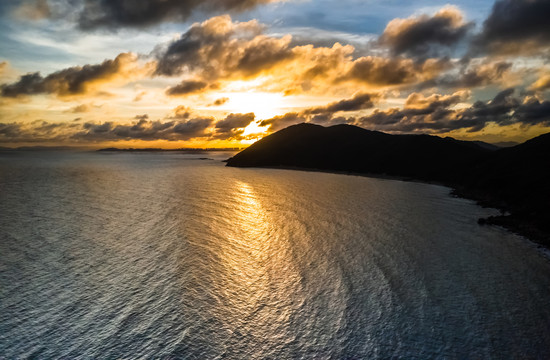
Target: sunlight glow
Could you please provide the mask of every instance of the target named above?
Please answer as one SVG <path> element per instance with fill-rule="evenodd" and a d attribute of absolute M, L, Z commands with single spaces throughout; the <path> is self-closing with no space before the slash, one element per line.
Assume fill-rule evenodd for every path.
<path fill-rule="evenodd" d="M 248 113 L 253 112 L 257 119 L 267 119 L 284 113 L 285 102 L 284 96 L 278 93 L 256 92 L 251 91 L 247 92 L 223 93 L 221 95 L 230 99 L 218 109 L 238 113 Z"/>
<path fill-rule="evenodd" d="M 259 122 L 253 122 L 247 126 L 244 130 L 243 136 L 247 136 L 253 134 L 259 134 L 264 133 L 267 131 L 268 127 L 266 126 L 261 126 L 260 127 Z"/>

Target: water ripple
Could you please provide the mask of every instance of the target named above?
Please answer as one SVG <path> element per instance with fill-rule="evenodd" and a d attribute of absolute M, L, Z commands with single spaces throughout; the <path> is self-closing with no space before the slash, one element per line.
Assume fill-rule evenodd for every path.
<path fill-rule="evenodd" d="M 226 168 L 216 161 L 189 161 L 189 154 L 60 154 L 32 153 L 0 158 L 0 358 L 54 358 L 279 359 L 424 358 L 543 359 L 550 351 L 550 263 L 520 238 L 498 228 L 477 226 L 476 219 L 492 212 L 465 200 L 449 197 L 446 187 L 339 175 L 278 170 Z"/>

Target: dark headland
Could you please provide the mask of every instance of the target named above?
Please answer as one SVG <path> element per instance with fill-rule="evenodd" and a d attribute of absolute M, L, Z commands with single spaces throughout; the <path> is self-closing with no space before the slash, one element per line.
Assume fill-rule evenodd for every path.
<path fill-rule="evenodd" d="M 444 138 L 426 135 L 392 135 L 349 125 L 337 125 L 329 127 L 303 123 L 286 128 L 264 138 L 227 160 L 227 166 L 240 167 L 261 167 L 290 168 L 369 175 L 396 177 L 406 180 L 415 180 L 438 183 L 451 187 L 455 195 L 475 200 L 483 206 L 493 207 L 501 210 L 501 215 L 478 220 L 480 224 L 497 224 L 523 235 L 550 248 L 550 132 L 513 147 L 500 148 L 481 142 L 460 141 L 449 137 Z"/>

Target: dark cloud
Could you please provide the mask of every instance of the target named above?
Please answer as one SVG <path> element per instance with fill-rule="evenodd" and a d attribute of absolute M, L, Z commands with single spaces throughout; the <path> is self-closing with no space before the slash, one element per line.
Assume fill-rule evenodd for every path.
<path fill-rule="evenodd" d="M 432 79 L 451 66 L 448 58 L 418 60 L 402 57 L 369 56 L 353 58 L 353 47 L 336 44 L 331 48 L 317 48 L 310 45 L 291 47 L 291 36 L 277 38 L 262 34 L 265 27 L 255 21 L 233 22 L 227 14 L 194 24 L 179 38 L 163 46 L 157 47 L 153 53 L 157 60 L 152 71 L 152 62 L 140 68 L 137 64 L 137 56 L 123 53 L 113 60 L 107 60 L 101 64 L 70 68 L 42 77 L 39 73 L 24 75 L 18 82 L 2 86 L 2 95 L 6 97 L 50 93 L 60 96 L 77 95 L 96 90 L 94 85 L 120 77 L 125 79 L 140 76 L 170 76 L 185 75 L 186 80 L 168 89 L 165 93 L 171 97 L 216 89 L 227 80 L 252 78 L 262 74 L 269 74 L 273 82 L 261 86 L 269 87 L 269 91 L 284 91 L 288 94 L 311 90 L 345 82 L 353 82 L 372 87 L 380 87 L 409 84 Z"/>
<path fill-rule="evenodd" d="M 464 108 L 454 106 L 467 100 L 471 94 L 467 91 L 461 91 L 447 95 L 433 94 L 427 97 L 419 93 L 413 93 L 409 95 L 403 108 L 394 108 L 386 110 L 376 109 L 372 114 L 358 118 L 350 117 L 335 116 L 335 112 L 321 112 L 316 114 L 290 113 L 262 121 L 259 125 L 264 126 L 270 125 L 269 131 L 275 131 L 297 123 L 306 122 L 327 125 L 342 123 L 352 124 L 375 130 L 403 133 L 444 133 L 459 130 L 474 132 L 482 130 L 489 124 L 495 124 L 499 126 L 518 124 L 526 126 L 539 125 L 550 126 L 550 102 L 540 100 L 534 97 L 526 97 L 522 99 L 514 96 L 514 89 L 510 88 L 500 92 L 490 101 L 477 101 L 471 106 Z"/>
<path fill-rule="evenodd" d="M 79 95 L 86 94 L 92 84 L 111 80 L 119 76 L 124 77 L 129 76 L 134 69 L 136 57 L 133 53 L 121 53 L 113 60 L 105 60 L 102 64 L 88 65 L 68 68 L 43 77 L 38 73 L 34 73 L 21 76 L 18 82 L 10 84 L 4 84 L 0 86 L 2 97 L 17 97 L 22 95 L 53 94 L 60 96 Z"/>
<path fill-rule="evenodd" d="M 534 125 L 541 124 L 546 126 L 550 125 L 550 101 L 541 101 L 535 98 L 530 98 L 519 106 L 514 112 L 514 117 L 518 122 L 529 125 Z"/>
<path fill-rule="evenodd" d="M 127 140 L 166 140 L 170 141 L 187 140 L 195 138 L 210 138 L 212 134 L 209 129 L 214 122 L 213 118 L 198 117 L 186 120 L 172 121 L 149 120 L 147 115 L 138 115 L 132 124 L 122 124 L 109 121 L 101 123 L 88 122 L 82 123 L 76 121 L 59 123 L 43 121 L 8 123 L 0 123 L 0 143 L 33 142 L 97 142 Z"/>
<path fill-rule="evenodd" d="M 1 93 L 3 97 L 16 97 L 22 95 L 31 95 L 38 94 L 46 92 L 46 87 L 44 79 L 38 72 L 36 73 L 31 73 L 21 76 L 18 82 L 11 84 L 5 84 L 1 85 Z"/>
<path fill-rule="evenodd" d="M 211 135 L 205 131 L 215 121 L 211 118 L 199 117 L 177 123 L 174 127 L 174 131 L 178 136 L 179 139 L 188 139 L 198 137 L 202 137 Z"/>
<path fill-rule="evenodd" d="M 520 55 L 524 55 L 528 51 L 539 51 L 541 46 L 546 46 L 550 45 L 550 23 L 549 19 L 550 9 L 550 2 L 547 0 L 499 0 L 494 3 L 491 13 L 485 21 L 481 32 L 474 42 L 474 47 L 476 51 L 486 52 L 507 53 L 514 53 Z"/>
<path fill-rule="evenodd" d="M 434 111 L 440 108 L 447 108 L 455 105 L 468 99 L 471 94 L 467 91 L 462 91 L 449 95 L 433 94 L 427 97 L 419 93 L 413 93 L 408 96 L 405 102 L 405 108 L 410 109 L 423 110 L 429 113 Z"/>
<path fill-rule="evenodd" d="M 166 48 L 155 51 L 158 61 L 155 73 L 159 75 L 173 76 L 188 72 L 194 72 L 204 79 L 212 80 L 237 76 L 244 77 L 255 75 L 293 57 L 292 50 L 289 46 L 290 37 L 282 38 L 274 38 L 261 35 L 263 28 L 255 21 L 240 23 L 233 23 L 230 17 L 226 15 L 212 18 L 202 23 L 195 24 L 178 39 L 170 43 Z"/>
<path fill-rule="evenodd" d="M 147 115 L 140 115 L 135 118 L 137 121 L 129 125 L 111 122 L 97 123 L 85 123 L 82 130 L 72 135 L 73 139 L 90 141 L 125 140 L 135 139 L 138 140 L 167 140 L 171 141 L 180 140 L 187 140 L 200 137 L 212 139 L 232 139 L 239 138 L 243 132 L 245 127 L 249 125 L 254 119 L 254 113 L 242 114 L 231 114 L 216 123 L 213 118 L 201 117 L 189 118 L 189 112 L 187 108 L 183 107 L 179 107 L 174 110 L 175 116 L 169 121 L 150 121 Z M 213 125 L 215 129 L 215 133 L 210 132 L 209 128 Z"/>
<path fill-rule="evenodd" d="M 0 123 L 0 143 L 29 143 L 52 142 L 59 142 L 67 139 L 67 133 L 73 133 L 79 129 L 80 125 L 73 122 L 69 123 L 63 122 L 49 122 L 40 120 L 29 122 Z"/>
<path fill-rule="evenodd" d="M 81 104 L 74 107 L 69 110 L 72 113 L 84 113 L 89 112 L 93 110 L 93 105 L 89 104 Z"/>
<path fill-rule="evenodd" d="M 191 109 L 188 107 L 181 105 L 176 107 L 173 111 L 173 115 L 169 116 L 170 119 L 181 120 L 186 120 L 190 118 L 191 114 Z"/>
<path fill-rule="evenodd" d="M 19 138 L 21 133 L 21 125 L 17 123 L 0 123 L 0 139 L 4 139 Z"/>
<path fill-rule="evenodd" d="M 460 109 L 452 109 L 452 106 L 461 100 L 462 95 L 456 94 L 449 96 L 432 96 L 424 98 L 420 107 L 416 106 L 411 107 L 411 101 L 402 109 L 395 108 L 384 111 L 376 110 L 370 115 L 358 119 L 358 123 L 362 126 L 379 130 L 403 132 L 430 132 L 441 133 L 461 129 L 473 132 L 481 130 L 491 123 L 499 125 L 508 125 L 516 123 L 524 125 L 532 125 L 539 124 L 548 125 L 550 121 L 550 102 L 546 101 L 541 102 L 535 98 L 522 100 L 514 96 L 514 89 L 506 89 L 497 94 L 492 100 L 486 102 L 478 101 L 468 108 Z M 418 101 L 412 101 L 416 105 Z"/>
<path fill-rule="evenodd" d="M 84 9 L 80 13 L 80 26 L 83 28 L 110 27 L 128 26 L 135 27 L 149 26 L 166 21 L 176 22 L 186 20 L 194 11 L 219 13 L 230 11 L 238 12 L 250 9 L 260 4 L 268 3 L 274 0 L 153 0 L 135 0 L 131 1 L 119 0 L 86 0 Z"/>
<path fill-rule="evenodd" d="M 489 85 L 499 81 L 503 76 L 507 72 L 512 68 L 513 64 L 509 62 L 500 61 L 495 63 L 481 65 L 465 71 L 454 81 L 447 82 L 443 81 L 442 85 L 467 88 Z"/>
<path fill-rule="evenodd" d="M 149 119 L 149 115 L 148 114 L 145 114 L 141 115 L 136 115 L 134 118 L 137 120 L 147 120 Z"/>
<path fill-rule="evenodd" d="M 42 121 L 37 121 L 29 123 L 0 123 L 0 143 L 23 142 L 98 142 L 128 140 L 141 140 L 145 141 L 162 140 L 172 141 L 187 140 L 197 138 L 231 140 L 241 140 L 245 128 L 254 121 L 255 117 L 254 113 L 240 114 L 230 114 L 220 121 L 216 122 L 214 118 L 206 117 L 190 117 L 188 109 L 182 106 L 173 110 L 175 115 L 164 120 L 150 120 L 147 114 L 138 115 L 134 117 L 134 121 L 130 124 L 118 123 L 113 121 L 97 122 L 62 122 L 58 123 Z"/>
<path fill-rule="evenodd" d="M 457 112 L 458 116 L 456 120 L 453 124 L 458 127 L 463 128 L 468 128 L 470 132 L 481 130 L 489 123 L 495 123 L 501 125 L 507 125 L 518 120 L 513 118 L 513 112 L 520 104 L 520 100 L 514 97 L 513 98 L 514 90 L 515 89 L 512 88 L 501 91 L 490 102 L 477 101 L 469 108 Z"/>
<path fill-rule="evenodd" d="M 429 59 L 422 62 L 416 62 L 411 59 L 398 57 L 392 58 L 367 56 L 358 59 L 353 62 L 349 71 L 336 81 L 350 80 L 370 85 L 379 86 L 398 85 L 414 83 L 420 80 L 433 78 L 443 70 L 450 66 L 449 59 L 445 58 L 435 60 Z"/>
<path fill-rule="evenodd" d="M 381 94 L 371 93 L 358 93 L 350 99 L 346 99 L 342 100 L 320 107 L 316 107 L 305 110 L 304 113 L 310 115 L 322 114 L 329 113 L 333 113 L 341 111 L 355 111 L 364 109 L 368 109 L 374 107 L 376 101 L 377 101 L 381 98 Z"/>
<path fill-rule="evenodd" d="M 241 114 L 239 113 L 231 113 L 224 119 L 217 122 L 215 126 L 216 130 L 215 138 L 224 139 L 240 139 L 240 138 L 244 131 L 244 128 L 254 121 L 255 117 L 254 113 Z"/>
<path fill-rule="evenodd" d="M 216 14 L 228 12 L 240 12 L 249 10 L 259 5 L 269 3 L 278 0 L 134 0 L 130 1 L 124 0 L 25 0 L 18 8 L 16 13 L 25 18 L 36 20 L 44 18 L 68 18 L 75 19 L 81 29 L 109 28 L 114 29 L 121 27 L 145 27 L 166 22 L 178 22 L 185 21 L 195 13 Z"/>
<path fill-rule="evenodd" d="M 208 83 L 201 81 L 190 80 L 186 80 L 177 85 L 166 90 L 166 94 L 172 96 L 178 96 L 185 95 L 202 91 L 208 87 Z"/>
<path fill-rule="evenodd" d="M 216 99 L 212 104 L 208 105 L 211 106 L 220 106 L 224 104 L 230 100 L 230 99 L 226 97 Z"/>
<path fill-rule="evenodd" d="M 219 131 L 225 132 L 237 128 L 244 128 L 250 124 L 254 120 L 255 116 L 254 113 L 241 114 L 239 113 L 235 114 L 233 113 L 228 115 L 225 119 L 217 122 L 215 127 Z"/>
<path fill-rule="evenodd" d="M 205 130 L 215 121 L 211 118 L 195 118 L 183 121 L 170 121 L 162 122 L 158 120 L 154 121 L 148 120 L 148 115 L 137 116 L 138 121 L 128 125 L 111 122 L 97 123 L 84 123 L 82 130 L 72 135 L 71 138 L 81 141 L 94 141 L 99 142 L 103 141 L 124 140 L 167 140 L 171 141 L 182 140 L 188 140 L 192 138 L 210 136 Z"/>
<path fill-rule="evenodd" d="M 269 131 L 276 131 L 291 125 L 307 121 L 320 124 L 329 124 L 343 123 L 350 120 L 342 117 L 334 118 L 334 114 L 338 112 L 347 112 L 368 109 L 374 107 L 376 102 L 381 99 L 382 94 L 376 93 L 358 93 L 349 99 L 345 99 L 322 106 L 305 109 L 305 111 L 288 113 L 281 116 L 276 116 L 272 118 L 261 121 L 259 126 L 269 126 Z"/>
<path fill-rule="evenodd" d="M 423 89 L 435 87 L 450 88 L 459 88 L 470 89 L 472 88 L 500 84 L 511 71 L 513 65 L 511 62 L 501 61 L 493 62 L 487 60 L 483 63 L 471 63 L 459 64 L 453 71 L 414 85 L 418 89 Z"/>
<path fill-rule="evenodd" d="M 276 131 L 294 124 L 305 122 L 307 120 L 304 115 L 297 113 L 293 112 L 291 113 L 286 113 L 286 114 L 261 121 L 259 125 L 263 127 L 264 126 L 269 126 L 269 131 Z"/>
<path fill-rule="evenodd" d="M 412 63 L 403 60 L 388 58 L 372 57 L 367 57 L 361 58 L 355 61 L 350 71 L 344 78 L 353 79 L 362 82 L 379 85 L 393 85 L 412 82 L 416 79 L 417 74 Z"/>
<path fill-rule="evenodd" d="M 382 44 L 388 46 L 394 55 L 400 55 L 404 54 L 416 57 L 422 57 L 435 56 L 439 54 L 442 47 L 450 48 L 454 46 L 464 38 L 473 25 L 472 23 L 465 23 L 461 12 L 457 8 L 451 7 L 446 7 L 432 16 L 425 15 L 403 19 L 395 19 L 389 22 L 379 41 Z"/>
<path fill-rule="evenodd" d="M 245 76 L 251 76 L 259 73 L 285 61 L 292 59 L 294 55 L 290 46 L 290 37 L 280 39 L 263 36 L 259 36 L 244 46 L 242 53 L 235 68 Z"/>

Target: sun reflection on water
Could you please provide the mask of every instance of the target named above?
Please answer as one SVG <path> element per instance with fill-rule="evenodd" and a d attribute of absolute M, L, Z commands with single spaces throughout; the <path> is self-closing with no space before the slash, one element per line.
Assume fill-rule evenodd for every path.
<path fill-rule="evenodd" d="M 293 295 L 299 286 L 299 280 L 286 238 L 279 233 L 266 209 L 268 198 L 259 198 L 253 185 L 238 180 L 230 186 L 231 208 L 226 214 L 232 226 L 225 227 L 223 243 L 219 250 L 220 265 L 224 280 L 222 286 L 224 290 L 224 311 L 229 312 L 223 315 L 225 319 L 231 319 L 226 324 L 234 336 L 227 340 L 226 346 L 245 341 L 251 341 L 255 337 L 271 338 L 284 332 L 288 325 L 288 317 L 291 312 Z"/>
<path fill-rule="evenodd" d="M 265 270 L 265 264 L 268 259 L 268 249 L 270 240 L 269 235 L 272 229 L 271 225 L 265 211 L 256 196 L 251 186 L 242 182 L 238 182 L 233 192 L 234 208 L 232 213 L 233 231 L 226 234 L 228 256 L 224 258 L 229 269 L 233 274 L 238 276 L 242 282 L 250 286 L 256 286 L 261 283 Z"/>

